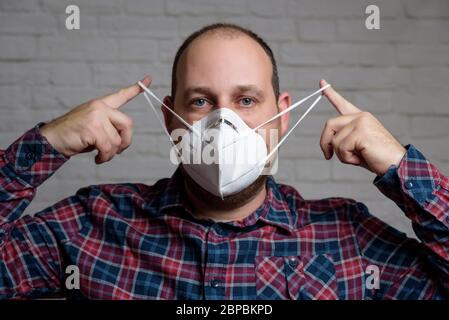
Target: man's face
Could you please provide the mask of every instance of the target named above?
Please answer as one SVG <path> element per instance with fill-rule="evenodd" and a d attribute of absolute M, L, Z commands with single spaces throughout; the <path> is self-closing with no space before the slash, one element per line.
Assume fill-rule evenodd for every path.
<path fill-rule="evenodd" d="M 180 58 L 177 71 L 177 87 L 174 101 L 166 98 L 174 111 L 188 122 L 192 123 L 199 120 L 217 108 L 226 107 L 234 111 L 251 127 L 255 127 L 275 115 L 281 110 L 290 105 L 290 97 L 285 92 L 276 100 L 272 84 L 272 64 L 267 54 L 259 44 L 246 35 L 231 36 L 211 34 L 213 35 L 204 35 L 192 42 Z M 271 129 L 280 129 L 280 135 L 285 133 L 289 116 L 287 115 L 264 126 L 267 132 Z M 166 112 L 166 122 L 170 131 L 184 126 L 175 118 Z"/>
<path fill-rule="evenodd" d="M 200 120 L 216 109 L 225 107 L 231 109 L 241 117 L 249 127 L 253 128 L 271 118 L 291 104 L 289 93 L 282 93 L 277 100 L 272 85 L 272 64 L 267 54 L 257 42 L 245 35 L 231 37 L 224 35 L 211 34 L 202 36 L 193 41 L 182 55 L 178 63 L 177 76 L 177 86 L 174 100 L 170 97 L 165 97 L 165 103 L 185 120 L 190 123 Z M 255 195 L 265 184 L 266 176 L 261 176 L 251 185 L 237 194 L 226 197 L 224 200 L 215 196 L 196 184 L 189 176 L 185 175 L 189 190 L 193 190 L 200 198 L 207 199 L 209 204 L 218 208 L 227 209 L 240 207 Z M 288 125 L 288 113 L 262 127 L 266 134 L 261 134 L 267 143 L 268 151 L 277 144 L 277 140 L 272 140 L 271 130 L 275 130 L 278 138 L 286 132 Z M 169 132 L 185 126 L 163 107 L 165 121 Z"/>

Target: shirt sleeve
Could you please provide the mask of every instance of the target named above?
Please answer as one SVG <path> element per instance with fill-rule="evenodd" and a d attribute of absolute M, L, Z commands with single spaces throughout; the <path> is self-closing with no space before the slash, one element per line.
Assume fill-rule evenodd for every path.
<path fill-rule="evenodd" d="M 40 134 L 39 128 L 41 123 L 24 134 L 5 150 L 0 150 L 0 298 L 18 298 L 38 296 L 58 292 L 61 286 L 61 258 L 59 244 L 53 229 L 43 216 L 28 216 L 20 217 L 35 195 L 36 189 L 40 184 L 51 176 L 67 159 L 50 145 L 48 141 Z M 55 206 L 47 210 L 48 215 L 58 215 L 60 206 Z"/>
<path fill-rule="evenodd" d="M 0 226 L 9 221 L 13 221 L 21 216 L 24 210 L 35 196 L 36 188 L 52 175 L 61 166 L 69 159 L 53 148 L 46 138 L 41 135 L 39 129 L 43 123 L 40 123 L 23 135 L 5 150 L 0 150 Z"/>
<path fill-rule="evenodd" d="M 406 153 L 398 166 L 391 166 L 385 174 L 375 178 L 374 185 L 387 197 L 395 202 L 412 222 L 413 229 L 420 240 L 410 239 L 404 234 L 387 225 L 368 213 L 368 209 L 362 204 L 358 203 L 359 224 L 357 228 L 357 234 L 362 254 L 368 263 L 380 267 L 380 287 L 375 291 L 374 297 L 385 299 L 447 299 L 449 295 L 449 180 L 412 145 L 408 145 Z"/>
<path fill-rule="evenodd" d="M 392 166 L 384 176 L 375 179 L 374 183 L 382 193 L 395 202 L 412 222 L 413 229 L 418 237 L 427 247 L 430 251 L 445 262 L 449 262 L 449 178 L 444 175 L 432 164 L 415 148 L 411 145 L 408 145 L 406 154 L 397 168 Z M 448 272 L 449 268 L 444 271 Z"/>

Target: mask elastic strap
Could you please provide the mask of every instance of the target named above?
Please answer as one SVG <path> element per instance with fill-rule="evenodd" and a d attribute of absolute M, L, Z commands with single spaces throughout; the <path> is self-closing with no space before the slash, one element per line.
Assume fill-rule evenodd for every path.
<path fill-rule="evenodd" d="M 159 115 L 157 111 L 146 92 L 143 92 L 144 96 L 149 104 L 153 110 L 158 120 L 164 131 L 173 145 L 176 151 L 176 154 L 179 160 L 181 157 L 181 153 L 178 147 L 172 138 L 167 129 L 163 121 Z"/>
<path fill-rule="evenodd" d="M 159 115 L 155 107 L 151 101 L 151 100 L 146 92 L 143 92 L 144 96 L 149 104 L 153 110 L 155 114 L 157 119 L 162 127 L 164 131 L 169 138 L 171 142 L 172 142 L 174 146 L 175 144 L 166 127 L 163 121 Z"/>
<path fill-rule="evenodd" d="M 286 109 L 276 115 L 270 119 L 266 121 L 251 130 L 255 131 L 259 129 L 268 123 L 276 119 L 286 113 L 296 108 L 309 99 L 313 96 L 323 91 L 332 85 L 328 84 L 327 85 L 323 87 L 311 94 L 295 103 Z"/>
<path fill-rule="evenodd" d="M 286 109 L 264 122 L 254 128 L 243 133 L 239 139 L 235 140 L 224 147 L 225 148 L 226 148 L 234 144 L 241 139 L 248 137 L 251 133 L 256 131 L 265 125 L 274 120 L 278 118 L 284 114 L 298 107 L 306 101 L 315 95 L 319 93 L 320 93 L 332 85 L 328 84 L 327 85 L 323 87 L 311 94 L 295 103 Z M 300 122 L 304 117 L 311 109 L 311 106 L 309 108 L 300 119 Z M 295 124 L 293 128 L 295 128 L 299 122 Z M 319 100 L 318 98 L 318 101 L 314 102 L 313 107 Z"/>
<path fill-rule="evenodd" d="M 272 156 L 287 138 L 305 117 L 315 106 L 320 100 L 322 97 L 322 95 L 319 95 L 312 104 L 298 120 L 294 125 L 281 140 L 271 152 L 253 168 L 256 168 L 263 164 L 265 165 L 266 161 Z M 238 178 L 239 179 L 243 176 L 247 174 L 248 172 Z"/>
<path fill-rule="evenodd" d="M 320 100 L 322 97 L 322 95 L 319 95 L 312 104 L 304 113 L 292 127 L 284 136 L 278 144 L 270 152 L 263 161 L 259 162 L 261 163 L 265 163 L 279 148 L 287 138 L 299 124 L 315 106 Z"/>
<path fill-rule="evenodd" d="M 180 116 L 169 107 L 162 101 L 150 90 L 140 81 L 138 81 L 138 85 L 146 92 L 143 93 L 147 93 L 150 95 L 169 111 L 171 113 L 176 117 L 190 130 L 200 137 L 201 135 L 195 130 L 193 126 L 192 126 L 187 122 Z M 150 103 L 150 104 L 155 112 L 159 120 L 159 117 L 156 110 L 151 102 Z M 165 127 L 165 123 L 164 125 L 162 121 L 160 121 L 161 125 L 162 125 L 166 132 L 168 132 Z M 145 95 L 148 101 L 150 101 L 148 96 L 146 95 Z"/>

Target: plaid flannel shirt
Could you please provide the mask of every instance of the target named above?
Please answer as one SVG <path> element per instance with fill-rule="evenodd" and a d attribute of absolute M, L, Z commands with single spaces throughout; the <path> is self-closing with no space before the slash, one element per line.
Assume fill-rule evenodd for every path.
<path fill-rule="evenodd" d="M 319 200 L 306 200 L 292 187 L 276 183 L 271 176 L 267 182 L 267 196 L 262 206 L 242 220 L 224 223 L 195 219 L 184 193 L 182 176 L 178 170 L 170 179 L 163 179 L 151 186 L 140 184 L 105 184 L 82 188 L 75 194 L 32 216 L 20 216 L 34 196 L 36 188 L 68 160 L 48 143 L 35 126 L 0 154 L 0 298 L 30 298 L 57 294 L 73 298 L 123 299 L 446 299 L 449 295 L 449 180 L 418 151 L 411 144 L 398 167 L 393 166 L 381 177 L 376 177 L 374 183 L 383 194 L 395 202 L 412 222 L 419 241 L 411 239 L 370 214 L 364 204 L 346 198 L 330 198 Z M 66 269 L 70 265 L 77 266 L 80 274 L 80 290 L 68 290 L 65 285 Z M 371 272 L 377 268 L 379 277 L 377 283 Z"/>

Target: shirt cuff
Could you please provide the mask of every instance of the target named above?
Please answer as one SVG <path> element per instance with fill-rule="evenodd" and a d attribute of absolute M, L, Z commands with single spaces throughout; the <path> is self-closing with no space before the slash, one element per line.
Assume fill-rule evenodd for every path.
<path fill-rule="evenodd" d="M 438 170 L 433 166 L 430 163 L 421 152 L 416 149 L 413 145 L 407 145 L 406 148 L 407 151 L 398 166 L 392 165 L 384 175 L 376 177 L 373 182 L 376 187 L 384 194 L 390 196 L 400 191 L 415 200 L 419 205 L 424 206 L 434 199 L 435 195 L 435 191 L 439 188 L 440 174 Z"/>
<path fill-rule="evenodd" d="M 12 179 L 19 179 L 25 184 L 35 186 L 39 185 L 48 178 L 61 166 L 70 158 L 56 150 L 40 132 L 40 127 L 45 123 L 39 123 L 23 135 L 5 150 L 4 157 L 6 162 L 5 173 Z"/>

